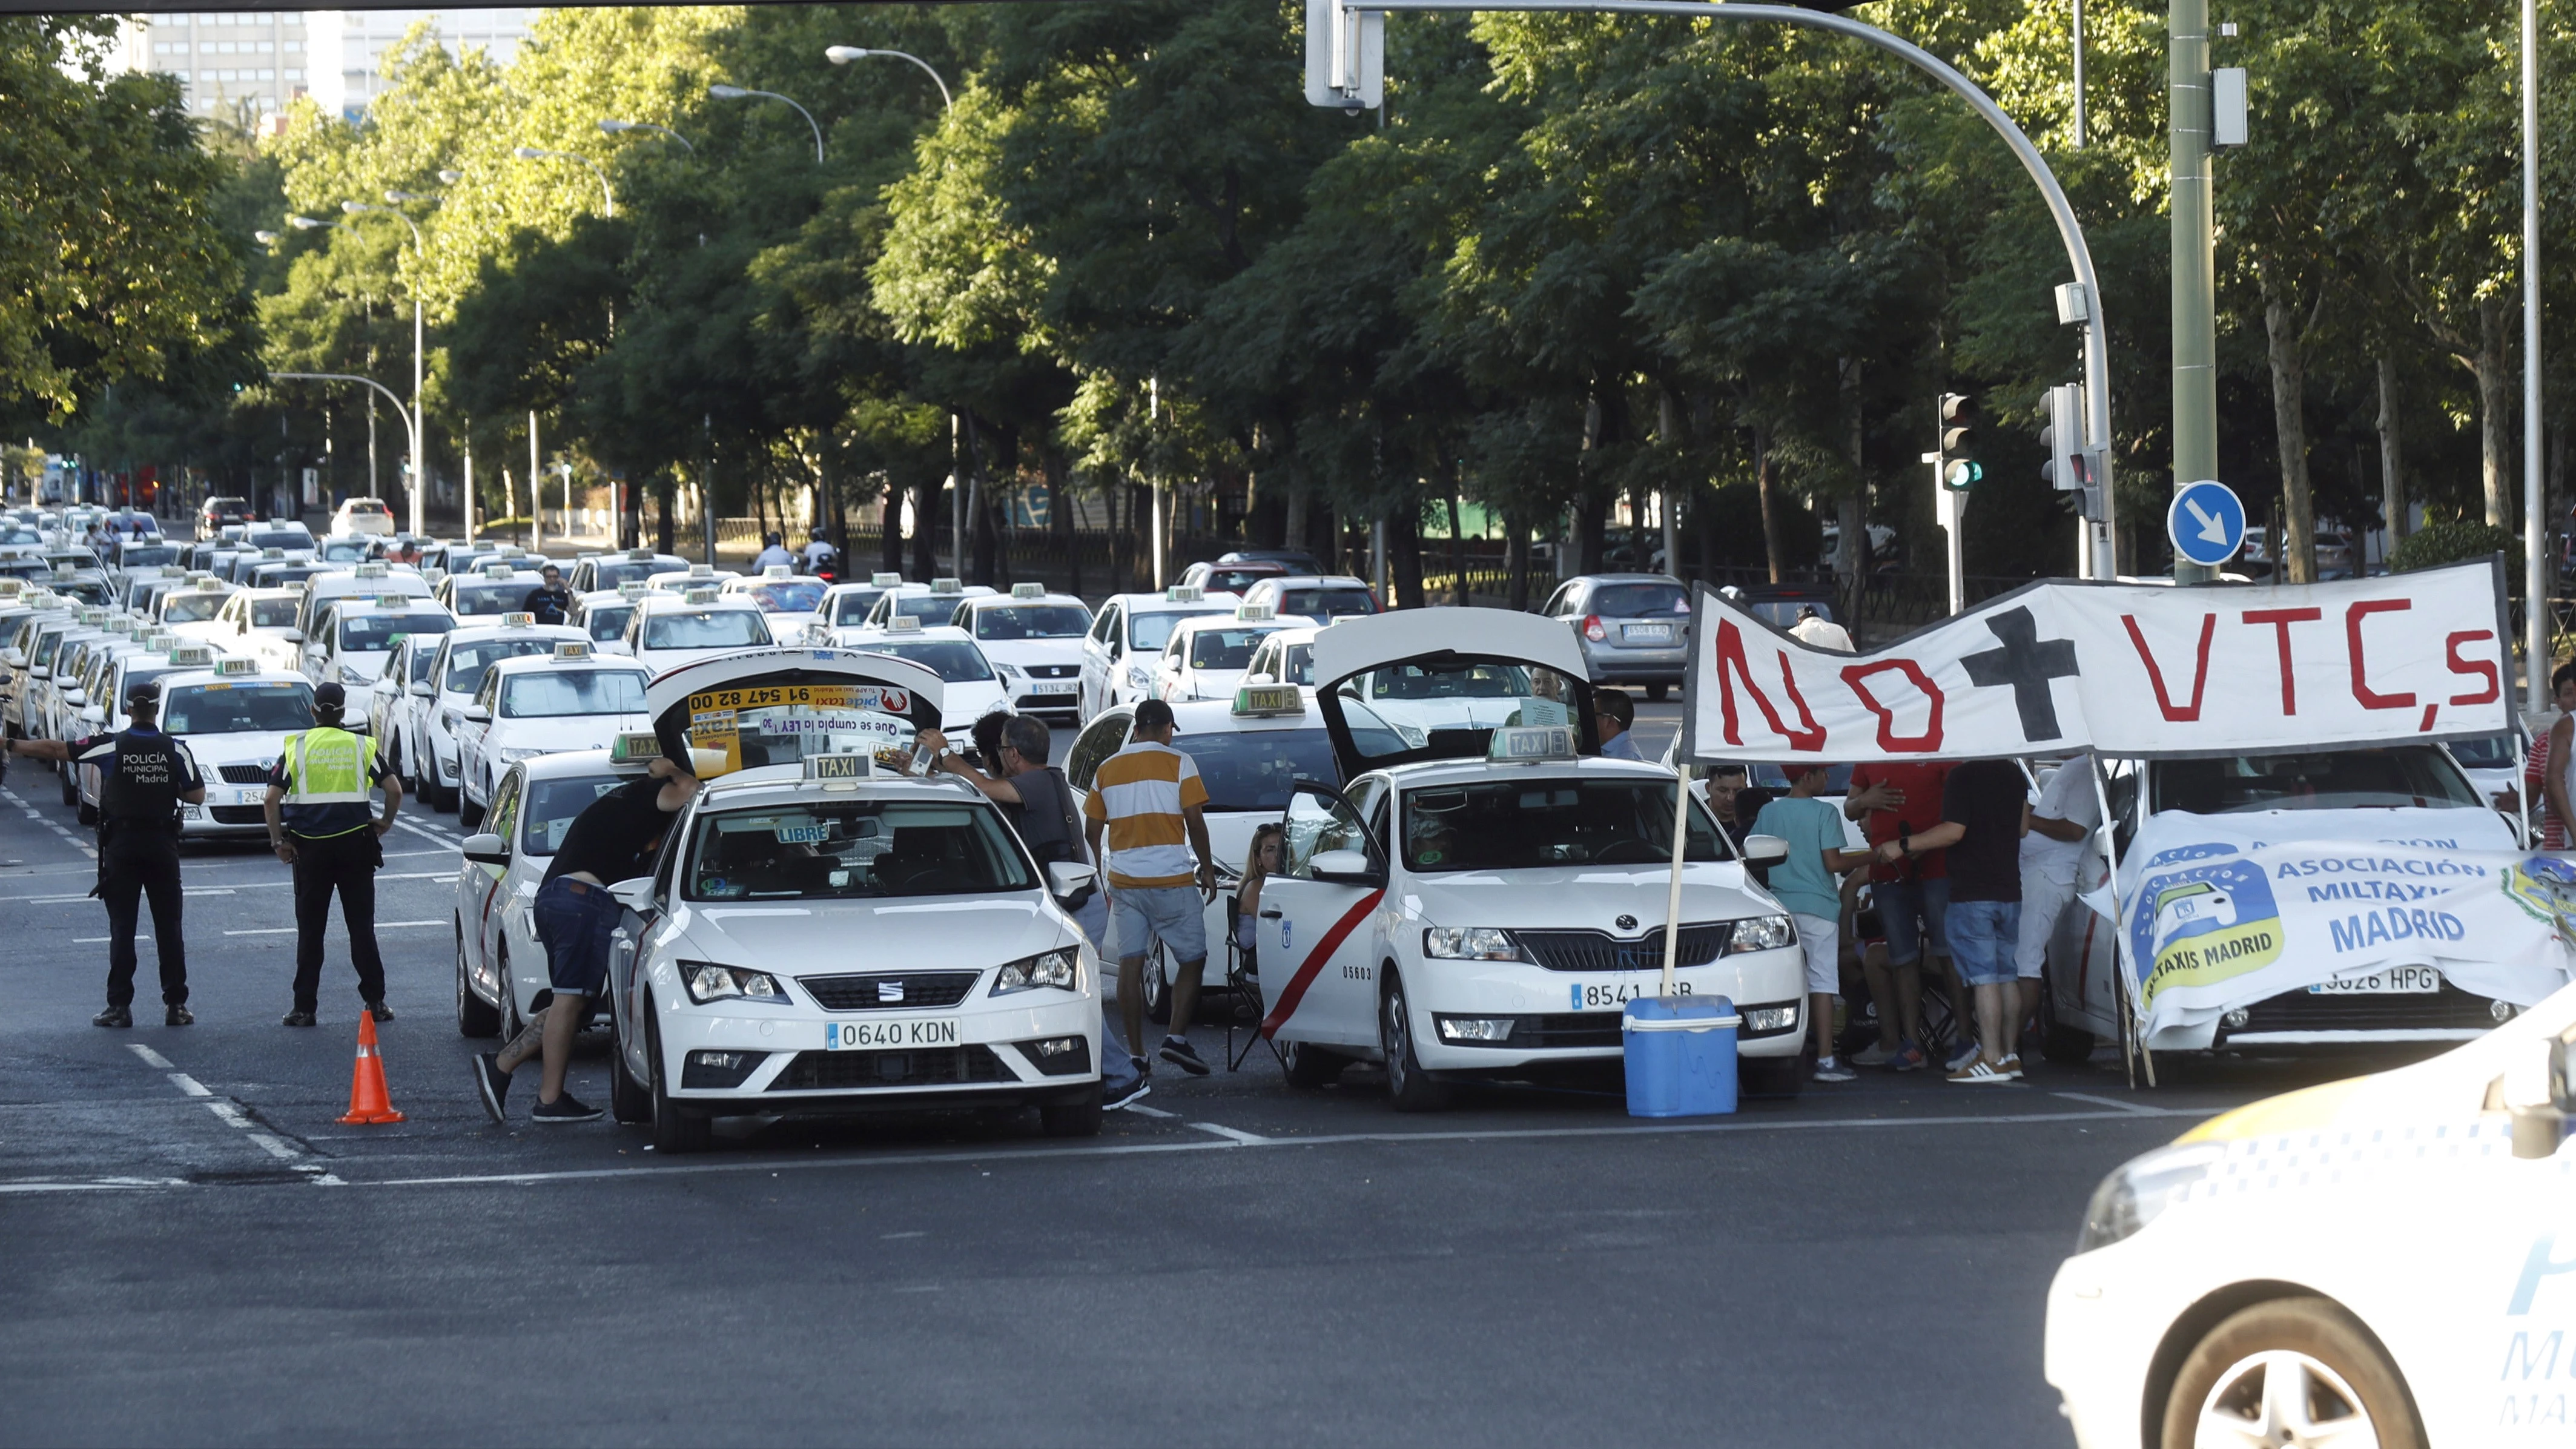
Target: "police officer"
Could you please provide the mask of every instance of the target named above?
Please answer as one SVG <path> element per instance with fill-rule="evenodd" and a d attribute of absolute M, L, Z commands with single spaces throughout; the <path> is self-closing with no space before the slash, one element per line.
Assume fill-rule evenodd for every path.
<path fill-rule="evenodd" d="M 92 1019 L 100 1027 L 130 1027 L 137 958 L 135 935 L 140 899 L 149 895 L 167 1026 L 192 1025 L 185 964 L 180 863 L 177 849 L 179 805 L 202 803 L 207 793 L 199 770 L 183 744 L 158 730 L 159 685 L 143 682 L 126 692 L 129 729 L 70 742 L 18 739 L 7 742 L 10 753 L 101 769 L 97 888 L 110 919 L 110 966 L 106 1009 Z"/>
<path fill-rule="evenodd" d="M 402 799 L 401 784 L 377 758 L 373 740 L 341 728 L 346 693 L 340 683 L 324 682 L 313 690 L 314 729 L 287 736 L 284 753 L 271 769 L 264 805 L 269 837 L 280 860 L 292 867 L 297 937 L 294 1008 L 282 1021 L 288 1027 L 316 1026 L 325 927 L 334 890 L 338 892 L 363 1002 L 378 1023 L 394 1018 L 384 1001 L 385 976 L 374 933 L 375 873 L 383 863 L 381 836 L 390 829 Z M 371 790 L 380 786 L 386 798 L 383 815 L 375 818 L 368 809 Z"/>
<path fill-rule="evenodd" d="M 520 606 L 521 610 L 532 614 L 534 623 L 542 625 L 558 625 L 566 622 L 570 600 L 569 590 L 564 586 L 558 565 L 547 563 L 541 569 L 541 584 L 526 595 Z"/>

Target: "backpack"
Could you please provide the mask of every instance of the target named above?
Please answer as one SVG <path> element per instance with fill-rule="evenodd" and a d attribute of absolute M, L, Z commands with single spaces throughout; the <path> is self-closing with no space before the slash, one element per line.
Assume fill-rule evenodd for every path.
<path fill-rule="evenodd" d="M 1053 863 L 1067 862 L 1086 866 L 1090 864 L 1081 818 L 1073 803 L 1070 788 L 1059 767 L 1050 766 L 1011 778 L 1021 798 L 1021 809 L 1016 823 L 1023 840 L 1042 868 Z M 1092 894 L 1088 887 L 1069 904 L 1076 909 Z"/>

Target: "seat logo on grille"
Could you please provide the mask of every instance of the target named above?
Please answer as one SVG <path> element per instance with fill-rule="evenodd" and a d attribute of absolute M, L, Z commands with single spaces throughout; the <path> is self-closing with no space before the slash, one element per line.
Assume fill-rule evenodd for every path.
<path fill-rule="evenodd" d="M 901 1003 L 905 998 L 904 982 L 899 979 L 880 979 L 877 984 L 877 998 L 880 1003 Z"/>

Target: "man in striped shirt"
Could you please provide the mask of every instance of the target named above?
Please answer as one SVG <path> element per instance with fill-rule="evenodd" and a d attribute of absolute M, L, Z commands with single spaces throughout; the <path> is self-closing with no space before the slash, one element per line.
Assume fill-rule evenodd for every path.
<path fill-rule="evenodd" d="M 1087 840 L 1094 858 L 1103 861 L 1110 900 L 1109 942 L 1119 961 L 1118 995 L 1129 1042 L 1143 1041 L 1143 969 L 1151 942 L 1160 941 L 1175 964 L 1170 1029 L 1158 1055 L 1195 1076 L 1210 1070 L 1185 1037 L 1197 1000 L 1207 951 L 1203 908 L 1215 895 L 1215 872 L 1203 811 L 1208 796 L 1191 756 L 1172 747 L 1175 720 L 1167 702 L 1148 698 L 1136 707 L 1129 745 L 1100 765 L 1084 804 Z M 1134 1058 L 1138 1071 L 1150 1071 L 1144 1058 Z"/>

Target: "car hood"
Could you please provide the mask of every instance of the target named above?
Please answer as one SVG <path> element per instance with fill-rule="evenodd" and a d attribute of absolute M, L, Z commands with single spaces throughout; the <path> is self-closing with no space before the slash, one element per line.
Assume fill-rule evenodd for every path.
<path fill-rule="evenodd" d="M 1188 699 L 1201 700 L 1228 700 L 1233 698 L 1248 670 L 1198 669 L 1183 684 Z"/>
<path fill-rule="evenodd" d="M 1070 638 L 1002 641 L 976 641 L 989 660 L 1018 666 L 1039 665 L 1079 665 L 1082 661 L 1083 637 L 1075 636 Z"/>
<path fill-rule="evenodd" d="M 235 764 L 255 764 L 266 766 L 274 763 L 284 752 L 287 735 L 283 732 L 229 732 L 178 737 L 202 769 Z"/>
<path fill-rule="evenodd" d="M 682 949 L 724 964 L 752 965 L 790 975 L 880 970 L 985 968 L 1073 943 L 1080 938 L 1035 891 L 997 897 L 942 897 L 820 902 L 688 902 L 672 921 L 685 937 Z"/>
<path fill-rule="evenodd" d="M 497 732 L 487 737 L 487 743 L 503 749 L 537 750 L 547 753 L 608 748 L 619 734 L 650 730 L 650 717 L 642 712 L 614 714 L 524 718 L 496 721 Z"/>
<path fill-rule="evenodd" d="M 1669 867 L 1619 864 L 1469 872 L 1407 879 L 1396 894 L 1408 917 L 1444 926 L 1496 926 L 1527 929 L 1592 929 L 1627 938 L 1664 925 L 1670 883 Z M 1783 909 L 1734 862 L 1688 864 L 1684 871 L 1682 921 L 1692 923 L 1783 913 Z M 1622 929 L 1618 917 L 1631 916 L 1638 925 Z"/>

